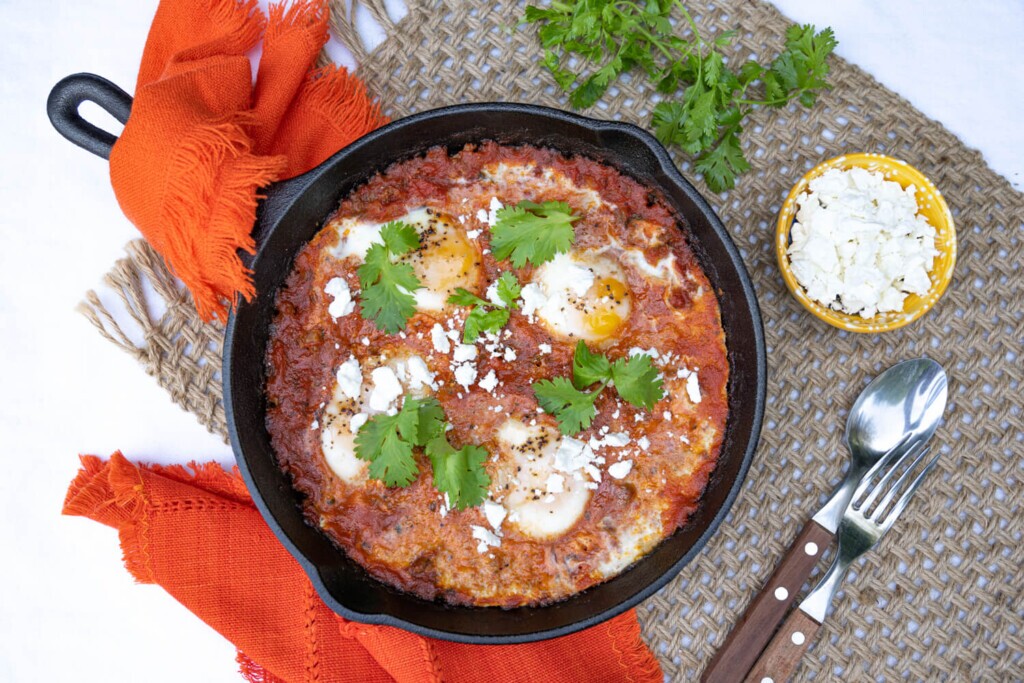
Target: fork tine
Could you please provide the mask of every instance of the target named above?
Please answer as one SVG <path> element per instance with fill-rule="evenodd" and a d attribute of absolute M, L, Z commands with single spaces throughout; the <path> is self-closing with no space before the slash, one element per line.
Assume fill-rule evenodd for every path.
<path fill-rule="evenodd" d="M 873 483 L 867 497 L 860 503 L 859 508 L 862 512 L 868 510 L 873 503 L 886 487 L 888 482 L 904 463 L 913 458 L 918 457 L 918 453 L 925 447 L 925 442 L 919 441 L 893 461 L 878 481 Z"/>
<path fill-rule="evenodd" d="M 904 457 L 905 453 L 900 453 L 900 449 L 907 443 L 909 436 L 905 436 L 902 440 L 875 463 L 863 477 L 860 483 L 856 489 L 850 501 L 857 502 L 868 489 L 873 485 L 872 481 L 879 472 L 889 469 L 896 459 Z M 912 451 L 922 444 L 919 442 L 909 450 Z M 857 507 L 862 510 L 864 506 L 862 502 Z"/>
<path fill-rule="evenodd" d="M 905 470 L 893 485 L 889 487 L 887 492 L 870 516 L 877 521 L 883 518 L 882 513 L 895 497 L 897 493 L 901 491 L 904 483 L 913 475 L 918 466 L 929 454 L 931 448 L 923 448 L 920 453 Z M 881 485 L 876 490 L 872 492 L 874 496 L 880 491 Z M 894 467 L 890 474 L 896 470 Z M 867 510 L 866 505 L 862 510 Z"/>
<path fill-rule="evenodd" d="M 939 459 L 941 451 L 936 454 L 909 486 L 902 496 L 898 499 L 893 508 L 879 524 L 884 530 L 888 530 L 905 508 L 912 496 Z"/>

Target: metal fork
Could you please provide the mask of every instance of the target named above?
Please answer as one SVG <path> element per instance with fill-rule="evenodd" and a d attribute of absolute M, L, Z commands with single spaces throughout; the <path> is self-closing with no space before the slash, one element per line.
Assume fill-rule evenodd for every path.
<path fill-rule="evenodd" d="M 838 531 L 838 547 L 837 556 L 820 582 L 790 615 L 762 653 L 745 679 L 746 683 L 781 683 L 789 680 L 804 654 L 811 646 L 828 612 L 831 602 L 852 563 L 874 546 L 892 526 L 939 458 L 938 453 L 921 468 L 929 453 L 924 443 L 918 443 L 904 453 L 893 452 L 875 464 L 861 482 L 843 516 Z M 893 476 L 902 471 L 894 483 Z"/>

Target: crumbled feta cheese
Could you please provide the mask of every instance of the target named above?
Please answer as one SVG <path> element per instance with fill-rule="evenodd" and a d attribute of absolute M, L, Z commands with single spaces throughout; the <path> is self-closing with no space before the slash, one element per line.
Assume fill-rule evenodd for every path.
<path fill-rule="evenodd" d="M 497 547 L 501 545 L 501 539 L 494 533 L 482 526 L 476 525 L 470 525 L 473 538 L 479 541 L 477 548 L 479 554 L 487 552 L 488 546 Z"/>
<path fill-rule="evenodd" d="M 355 357 L 351 357 L 339 366 L 336 375 L 337 386 L 344 395 L 352 399 L 358 399 L 362 390 L 363 377 L 359 362 Z"/>
<path fill-rule="evenodd" d="M 500 529 L 500 527 L 508 512 L 501 504 L 486 499 L 483 504 L 483 512 L 485 517 L 492 528 L 496 531 Z"/>
<path fill-rule="evenodd" d="M 524 316 L 531 318 L 541 308 L 547 303 L 548 298 L 541 285 L 534 283 L 529 283 L 521 288 L 520 296 L 522 302 L 521 309 Z"/>
<path fill-rule="evenodd" d="M 373 384 L 368 403 L 371 410 L 382 412 L 389 410 L 397 398 L 402 395 L 403 389 L 394 370 L 389 367 L 377 367 L 370 373 Z"/>
<path fill-rule="evenodd" d="M 319 424 L 318 420 L 314 419 L 311 424 L 310 429 L 311 430 L 315 430 L 319 428 Z"/>
<path fill-rule="evenodd" d="M 435 323 L 431 329 L 431 340 L 435 351 L 445 354 L 449 353 L 451 349 L 451 344 L 443 328 L 439 323 Z"/>
<path fill-rule="evenodd" d="M 564 490 L 564 477 L 556 473 L 552 473 L 548 477 L 545 484 L 547 492 L 551 494 L 562 493 Z"/>
<path fill-rule="evenodd" d="M 794 276 L 810 297 L 834 309 L 868 318 L 879 312 L 901 311 L 907 294 L 925 294 L 932 287 L 928 274 L 938 253 L 935 247 L 936 230 L 918 211 L 915 185 L 904 188 L 876 172 L 855 168 L 847 170 L 831 169 L 812 181 L 808 191 L 797 198 L 798 211 L 790 233 L 791 243 L 788 252 Z"/>
<path fill-rule="evenodd" d="M 504 302 L 501 298 L 498 292 L 498 281 L 496 280 L 490 284 L 486 290 L 485 295 L 488 301 L 500 306 L 505 306 Z"/>
<path fill-rule="evenodd" d="M 479 381 L 478 385 L 486 391 L 492 394 L 498 383 L 498 381 L 494 370 L 489 370 L 487 374 L 483 379 Z"/>
<path fill-rule="evenodd" d="M 695 372 L 687 375 L 685 388 L 690 401 L 695 404 L 699 404 L 702 399 L 698 381 L 698 376 Z"/>
<path fill-rule="evenodd" d="M 355 413 L 350 420 L 350 431 L 354 436 L 359 430 L 368 420 L 369 416 L 365 413 Z"/>
<path fill-rule="evenodd" d="M 482 231 L 478 229 L 473 229 L 475 230 L 470 230 L 466 231 L 466 234 L 469 239 L 477 239 Z M 460 221 L 464 223 L 465 221 L 465 217 L 460 216 Z"/>
<path fill-rule="evenodd" d="M 474 364 L 468 363 L 463 363 L 455 369 L 454 374 L 456 382 L 468 390 L 475 381 L 477 376 L 477 370 Z"/>
<path fill-rule="evenodd" d="M 406 366 L 408 373 L 408 387 L 411 391 L 415 391 L 423 386 L 427 386 L 436 391 L 438 386 L 435 380 L 435 373 L 431 372 L 425 361 L 419 355 L 412 355 L 407 361 Z"/>
<path fill-rule="evenodd" d="M 651 445 L 648 436 L 643 436 L 637 441 L 637 445 L 644 451 L 647 451 Z"/>
<path fill-rule="evenodd" d="M 475 345 L 467 344 L 457 344 L 454 350 L 453 357 L 453 361 L 457 363 L 472 361 L 477 358 L 478 350 Z"/>
<path fill-rule="evenodd" d="M 550 354 L 552 351 L 552 346 L 546 343 L 542 343 L 537 346 L 541 354 Z"/>
<path fill-rule="evenodd" d="M 632 460 L 622 460 L 614 463 L 608 467 L 608 474 L 616 479 L 622 479 L 628 475 L 632 468 Z"/>
<path fill-rule="evenodd" d="M 579 264 L 567 253 L 563 252 L 555 255 L 553 259 L 544 265 L 544 274 L 543 281 L 547 291 L 554 297 L 556 292 L 568 291 L 574 293 L 579 297 L 585 296 L 594 283 L 596 276 L 593 270 Z"/>
<path fill-rule="evenodd" d="M 332 302 L 328 305 L 328 312 L 335 321 L 338 318 L 349 314 L 354 311 L 355 306 L 349 286 L 343 278 L 339 277 L 335 277 L 328 281 L 324 288 L 324 292 L 333 298 Z"/>
<path fill-rule="evenodd" d="M 368 337 L 364 337 L 361 339 L 361 343 L 365 346 L 369 346 L 370 342 Z"/>
<path fill-rule="evenodd" d="M 506 347 L 504 351 L 503 357 L 505 361 L 510 362 L 515 361 L 517 357 L 516 351 L 510 347 Z"/>
<path fill-rule="evenodd" d="M 643 349 L 639 347 L 631 347 L 628 352 L 629 357 L 632 357 L 640 355 L 646 355 L 655 360 L 659 358 L 660 354 L 658 350 L 653 348 L 647 349 Z"/>

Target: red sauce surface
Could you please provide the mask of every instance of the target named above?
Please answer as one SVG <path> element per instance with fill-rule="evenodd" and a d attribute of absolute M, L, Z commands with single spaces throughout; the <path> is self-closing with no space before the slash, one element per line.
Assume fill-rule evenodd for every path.
<path fill-rule="evenodd" d="M 383 222 L 422 206 L 467 217 L 465 229 L 483 229 L 478 240 L 480 272 L 477 294 L 511 264 L 496 262 L 488 252 L 487 225 L 476 220 L 477 209 L 488 207 L 476 184 L 495 163 L 532 164 L 535 178 L 549 168 L 580 188 L 594 190 L 605 204 L 587 207 L 576 197 L 542 183 L 509 186 L 501 200 L 507 205 L 521 200 L 566 200 L 582 218 L 576 223 L 576 250 L 598 249 L 613 239 L 642 252 L 651 266 L 674 254 L 674 282 L 648 277 L 640 269 L 624 266 L 632 299 L 631 315 L 617 336 L 593 346 L 615 359 L 635 347 L 669 353 L 679 361 L 662 368 L 666 378 L 674 378 L 676 365 L 699 369 L 702 401 L 692 404 L 678 379 L 666 379 L 670 394 L 649 413 L 617 400 L 610 390 L 600 396 L 595 424 L 577 438 L 585 440 L 604 428 L 651 441 L 647 451 L 630 448 L 633 470 L 624 480 L 604 475 L 581 518 L 567 533 L 553 539 L 536 540 L 506 523 L 501 545 L 480 553 L 469 525 L 488 526 L 479 507 L 440 515 L 441 498 L 431 480 L 429 460 L 417 453 L 420 478 L 407 488 L 388 488 L 376 480 L 354 487 L 336 476 L 324 461 L 316 421 L 330 398 L 338 365 L 354 355 L 367 370 L 383 352 L 410 351 L 424 357 L 443 385 L 436 394 L 454 428 L 448 437 L 455 447 L 474 442 L 496 452 L 496 431 L 511 414 L 558 430 L 553 417 L 537 413 L 532 381 L 570 375 L 574 340 L 554 337 L 547 328 L 513 311 L 508 327 L 517 358 L 513 363 L 483 355 L 477 364 L 479 378 L 492 369 L 503 382 L 500 401 L 483 390 L 462 391 L 444 357 L 433 350 L 429 331 L 436 322 L 445 323 L 452 313 L 417 313 L 409 321 L 403 337 L 386 335 L 356 313 L 333 320 L 327 311 L 326 281 L 340 276 L 357 292 L 356 259 L 337 260 L 328 253 L 339 242 L 336 230 L 324 229 L 301 250 L 280 293 L 267 358 L 268 427 L 279 463 L 303 495 L 306 517 L 377 578 L 403 590 L 452 603 L 511 606 L 554 602 L 609 578 L 599 567 L 610 550 L 620 549 L 622 531 L 639 518 L 654 520 L 655 536 L 644 543 L 644 553 L 683 524 L 695 508 L 719 454 L 727 416 L 728 364 L 717 299 L 688 245 L 687 227 L 656 192 L 596 161 L 532 147 L 507 147 L 487 142 L 452 155 L 438 147 L 419 158 L 394 165 L 351 193 L 332 218 L 357 217 Z M 530 281 L 531 267 L 515 271 L 521 283 Z M 487 469 L 496 482 L 501 463 L 487 462 Z M 540 344 L 551 344 L 551 354 L 541 354 Z"/>

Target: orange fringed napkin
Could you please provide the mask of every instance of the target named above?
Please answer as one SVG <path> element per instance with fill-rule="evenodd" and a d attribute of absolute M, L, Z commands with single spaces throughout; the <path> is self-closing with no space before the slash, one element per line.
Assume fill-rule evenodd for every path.
<path fill-rule="evenodd" d="M 156 583 L 237 646 L 242 673 L 249 681 L 284 681 L 438 683 L 529 681 L 533 683 L 619 682 L 660 683 L 663 678 L 658 663 L 640 639 L 639 626 L 632 611 L 586 631 L 536 644 L 509 646 L 468 646 L 421 637 L 395 628 L 360 625 L 337 616 L 322 603 L 301 568 L 276 539 L 252 504 L 239 473 L 228 473 L 214 463 L 185 467 L 136 466 L 117 452 L 106 463 L 93 456 L 82 456 L 82 468 L 68 490 L 63 513 L 84 516 L 118 529 L 127 568 L 140 583 Z"/>
<path fill-rule="evenodd" d="M 131 115 L 110 156 L 111 181 L 121 208 L 192 293 L 198 312 L 205 321 L 224 316 L 240 295 L 248 299 L 255 295 L 250 274 L 239 259 L 238 250 L 255 251 L 251 233 L 260 187 L 305 172 L 348 144 L 386 121 L 358 79 L 339 68 L 310 69 L 327 38 L 328 9 L 324 1 L 300 0 L 288 6 L 271 6 L 268 19 L 259 11 L 256 0 L 161 0 L 143 54 Z M 254 87 L 247 54 L 263 37 L 263 50 Z"/>

